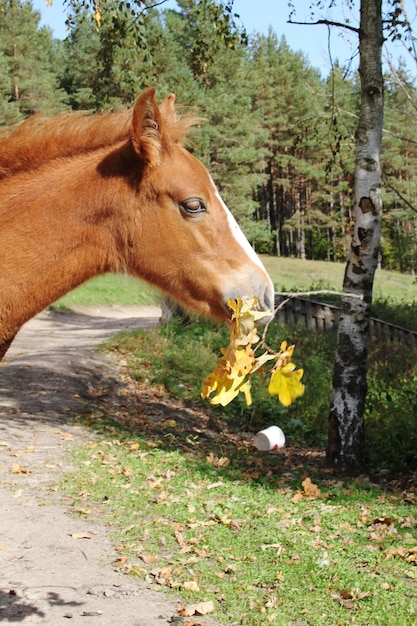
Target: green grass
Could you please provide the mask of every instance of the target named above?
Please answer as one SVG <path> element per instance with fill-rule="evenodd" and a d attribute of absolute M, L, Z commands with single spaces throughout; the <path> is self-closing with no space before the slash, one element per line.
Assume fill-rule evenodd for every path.
<path fill-rule="evenodd" d="M 73 452 L 77 470 L 65 478 L 63 487 L 79 515 L 107 520 L 119 555 L 117 562 L 122 571 L 180 595 L 183 605 L 214 601 L 214 615 L 222 626 L 241 624 L 246 626 L 306 624 L 310 626 L 333 626 L 337 624 L 413 626 L 417 621 L 417 598 L 415 493 L 409 492 L 390 493 L 371 483 L 364 476 L 360 481 L 316 472 L 306 457 L 303 463 L 291 461 L 284 452 L 263 455 L 242 444 L 208 442 L 204 437 L 191 436 L 172 426 L 159 439 L 150 428 L 147 433 L 134 435 L 96 413 L 92 425 L 102 433 L 96 442 L 90 442 Z"/>
<path fill-rule="evenodd" d="M 296 259 L 271 257 L 263 255 L 262 259 L 278 291 L 303 291 L 313 289 L 322 289 L 341 290 L 345 264 L 320 261 L 304 261 Z M 159 292 L 143 282 L 125 275 L 106 274 L 95 278 L 82 285 L 59 300 L 58 303 L 67 306 L 75 305 L 118 304 L 122 305 L 149 304 L 154 304 L 158 302 L 160 297 Z M 374 297 L 379 300 L 402 303 L 413 303 L 416 299 L 416 279 L 409 275 L 378 270 L 376 274 L 374 289 Z"/>
<path fill-rule="evenodd" d="M 343 279 L 345 265 L 340 263 L 332 263 L 321 261 L 305 261 L 297 259 L 281 258 L 263 256 L 262 259 L 278 291 L 296 292 L 327 289 L 337 291 L 342 291 Z M 417 311 L 416 278 L 410 275 L 392 271 L 376 270 L 373 293 L 372 317 L 412 330 L 417 331 Z M 318 295 L 311 298 L 338 306 L 341 299 L 333 295 Z"/>
<path fill-rule="evenodd" d="M 345 264 L 320 261 L 304 261 L 299 259 L 265 256 L 261 256 L 262 260 L 272 279 L 277 290 L 282 291 L 307 291 L 311 289 L 321 289 L 342 290 L 343 279 Z M 416 278 L 410 275 L 391 271 L 377 270 L 374 285 L 374 298 L 382 300 L 387 299 L 401 303 L 412 302 L 416 300 Z"/>
<path fill-rule="evenodd" d="M 61 308 L 71 308 L 71 306 L 95 306 L 117 304 L 123 306 L 146 305 L 156 305 L 160 303 L 161 295 L 158 290 L 135 278 L 125 275 L 106 274 L 95 278 L 85 283 L 63 297 L 51 306 Z M 344 264 L 262 256 L 263 261 L 272 278 L 277 290 L 284 291 L 303 291 L 323 289 L 341 290 L 344 268 Z M 373 316 L 417 332 L 417 305 L 415 280 L 412 276 L 393 272 L 377 271 L 374 290 Z M 317 300 L 338 304 L 338 297 L 321 295 L 316 297 Z"/>
<path fill-rule="evenodd" d="M 417 502 L 411 469 L 417 470 L 417 402 L 415 392 L 417 380 L 417 352 L 398 344 L 371 343 L 369 351 L 369 389 L 365 420 L 372 468 L 409 473 L 394 476 L 381 472 L 371 479 L 365 474 L 359 478 L 337 475 L 324 467 L 322 447 L 325 442 L 335 342 L 335 333 L 312 334 L 301 328 L 285 329 L 271 324 L 267 342 L 277 347 L 283 338 L 295 343 L 294 363 L 305 369 L 306 394 L 286 410 L 267 394 L 263 373 L 253 387 L 254 405 L 248 410 L 240 400 L 223 409 L 210 407 L 199 398 L 202 381 L 217 361 L 220 347 L 228 343 L 227 329 L 200 322 L 185 326 L 174 323 L 161 328 L 119 335 L 103 347 L 128 363 L 129 385 L 107 403 L 105 393 L 98 393 L 86 422 L 96 433 L 96 440 L 74 449 L 74 472 L 65 476 L 61 489 L 72 499 L 76 514 L 107 521 L 119 554 L 116 564 L 126 573 L 180 596 L 183 606 L 212 600 L 219 625 L 333 626 L 354 624 L 361 626 L 411 626 L 417 623 Z M 331 264 L 267 258 L 266 263 L 278 289 L 291 291 L 315 288 L 339 288 L 344 267 Z M 388 317 L 404 320 L 415 305 L 412 277 L 385 273 L 380 288 Z M 279 424 L 287 436 L 287 447 L 275 453 L 261 454 L 250 443 L 255 431 L 270 424 Z"/>
<path fill-rule="evenodd" d="M 56 302 L 53 306 L 61 308 L 69 308 L 72 306 L 93 306 L 117 304 L 122 306 L 151 305 L 159 304 L 160 299 L 160 295 L 159 291 L 145 283 L 127 275 L 105 274 L 94 278 L 81 285 Z"/>

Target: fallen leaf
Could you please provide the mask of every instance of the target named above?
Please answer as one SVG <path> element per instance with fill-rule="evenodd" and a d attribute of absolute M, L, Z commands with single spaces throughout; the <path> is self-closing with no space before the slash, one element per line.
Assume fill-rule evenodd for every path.
<path fill-rule="evenodd" d="M 302 484 L 304 491 L 306 497 L 310 499 L 316 499 L 321 497 L 321 492 L 317 485 L 313 483 L 309 477 L 307 477 L 302 483 Z"/>
<path fill-rule="evenodd" d="M 386 558 L 391 559 L 394 557 L 398 557 L 403 559 L 410 563 L 417 564 L 417 547 L 411 548 L 406 548 L 399 546 L 397 547 L 391 547 L 385 550 Z"/>
<path fill-rule="evenodd" d="M 270 548 L 274 548 L 281 549 L 281 551 L 283 547 L 281 543 L 274 543 L 272 544 L 262 544 L 261 546 L 261 550 L 264 551 Z"/>
<path fill-rule="evenodd" d="M 194 615 L 206 615 L 213 612 L 215 610 L 213 601 L 207 601 L 191 605 L 187 605 L 183 607 L 179 606 L 178 611 L 179 615 L 183 617 L 191 617 Z"/>
<path fill-rule="evenodd" d="M 150 564 L 154 562 L 157 558 L 155 555 L 138 555 L 145 564 Z"/>
<path fill-rule="evenodd" d="M 153 574 L 155 578 L 155 582 L 162 586 L 166 586 L 171 587 L 173 586 L 172 571 L 172 567 L 167 566 L 154 571 L 150 573 Z"/>
<path fill-rule="evenodd" d="M 75 509 L 74 513 L 76 513 L 80 515 L 83 515 L 88 516 L 91 512 L 92 511 L 88 509 L 78 508 L 80 509 Z"/>
<path fill-rule="evenodd" d="M 218 457 L 211 452 L 206 458 L 207 462 L 214 467 L 219 469 L 228 467 L 230 463 L 230 459 L 226 457 Z"/>
<path fill-rule="evenodd" d="M 31 472 L 30 470 L 23 468 L 22 467 L 19 463 L 14 462 L 11 467 L 11 473 L 16 474 L 30 474 Z"/>
<path fill-rule="evenodd" d="M 343 598 L 341 594 L 337 593 L 331 595 L 331 599 L 332 599 L 336 601 L 343 606 L 348 609 L 353 609 L 354 605 L 354 603 L 353 599 L 347 599 Z"/>
<path fill-rule="evenodd" d="M 382 583 L 381 586 L 382 589 L 388 591 L 393 591 L 394 589 L 394 587 L 388 583 L 384 582 L 386 583 Z"/>
<path fill-rule="evenodd" d="M 123 557 L 118 557 L 112 562 L 119 564 L 123 564 L 127 563 L 129 559 L 128 558 L 127 556 L 121 556 Z"/>
<path fill-rule="evenodd" d="M 62 439 L 66 440 L 73 441 L 74 439 L 73 435 L 65 431 L 56 430 L 55 433 L 55 434 L 59 435 Z"/>
<path fill-rule="evenodd" d="M 384 525 L 389 526 L 398 520 L 396 518 L 384 517 L 382 518 L 375 518 L 371 523 L 371 525 Z"/>
<path fill-rule="evenodd" d="M 208 487 L 205 487 L 209 490 L 225 485 L 224 484 L 222 481 L 217 481 L 219 482 L 212 483 L 206 486 Z"/>
<path fill-rule="evenodd" d="M 175 427 L 176 425 L 176 421 L 172 419 L 168 419 L 163 422 L 162 423 L 163 426 L 168 427 Z"/>
<path fill-rule="evenodd" d="M 174 533 L 175 538 L 180 547 L 185 547 L 186 545 L 186 541 L 185 541 L 183 533 L 180 532 L 176 530 Z"/>
<path fill-rule="evenodd" d="M 268 608 L 277 608 L 278 602 L 278 598 L 275 594 L 271 596 L 270 596 L 269 600 L 266 602 L 265 607 Z"/>
<path fill-rule="evenodd" d="M 197 592 L 199 591 L 199 587 L 196 581 L 187 581 L 182 584 L 182 586 L 183 588 L 188 591 Z"/>

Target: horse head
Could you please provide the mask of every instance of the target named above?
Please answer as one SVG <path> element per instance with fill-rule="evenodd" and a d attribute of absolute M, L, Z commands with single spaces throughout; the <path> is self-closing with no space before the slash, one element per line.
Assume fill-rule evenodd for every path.
<path fill-rule="evenodd" d="M 220 318 L 231 315 L 227 305 L 227 299 L 248 296 L 257 296 L 260 311 L 272 311 L 274 307 L 274 290 L 272 282 L 261 262 L 241 230 L 232 214 L 223 201 L 217 188 L 203 164 L 184 148 L 182 141 L 193 120 L 186 117 L 179 117 L 174 101 L 175 95 L 171 95 L 158 107 L 153 89 L 148 89 L 138 100 L 133 110 L 130 140 L 130 147 L 135 163 L 133 181 L 136 193 L 135 203 L 135 228 L 140 231 L 140 246 L 130 248 L 128 270 L 162 289 L 194 311 Z"/>

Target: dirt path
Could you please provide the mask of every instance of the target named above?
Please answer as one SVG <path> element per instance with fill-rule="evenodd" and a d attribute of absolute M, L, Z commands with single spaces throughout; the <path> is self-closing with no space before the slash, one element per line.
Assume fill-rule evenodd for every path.
<path fill-rule="evenodd" d="M 94 436 L 73 423 L 72 417 L 83 412 L 91 388 L 99 381 L 112 376 L 110 362 L 92 353 L 92 347 L 122 329 L 152 326 L 158 322 L 160 311 L 155 307 L 104 307 L 99 309 L 77 309 L 63 313 L 43 313 L 32 320 L 21 330 L 0 368 L 0 623 L 12 623 L 84 626 L 161 626 L 168 623 L 183 624 L 183 620 L 177 621 L 176 600 L 130 580 L 115 571 L 111 565 L 116 555 L 104 528 L 88 520 L 76 519 L 69 514 L 51 486 L 70 466 L 66 448 L 75 441 Z"/>

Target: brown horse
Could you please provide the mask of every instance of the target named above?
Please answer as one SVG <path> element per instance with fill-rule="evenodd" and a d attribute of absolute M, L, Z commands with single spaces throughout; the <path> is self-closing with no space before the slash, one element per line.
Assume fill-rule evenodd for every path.
<path fill-rule="evenodd" d="M 220 318 L 227 317 L 226 299 L 244 295 L 257 296 L 261 310 L 273 309 L 273 286 L 264 268 L 224 203 L 204 166 L 183 147 L 182 141 L 195 119 L 179 116 L 172 94 L 158 107 L 153 89 L 148 89 L 138 100 L 133 110 L 99 115 L 64 114 L 46 120 L 35 116 L 0 136 L 0 360 L 5 353 L 22 324 L 60 297 L 91 277 L 107 272 L 125 272 L 137 276 L 162 289 L 194 311 Z"/>

